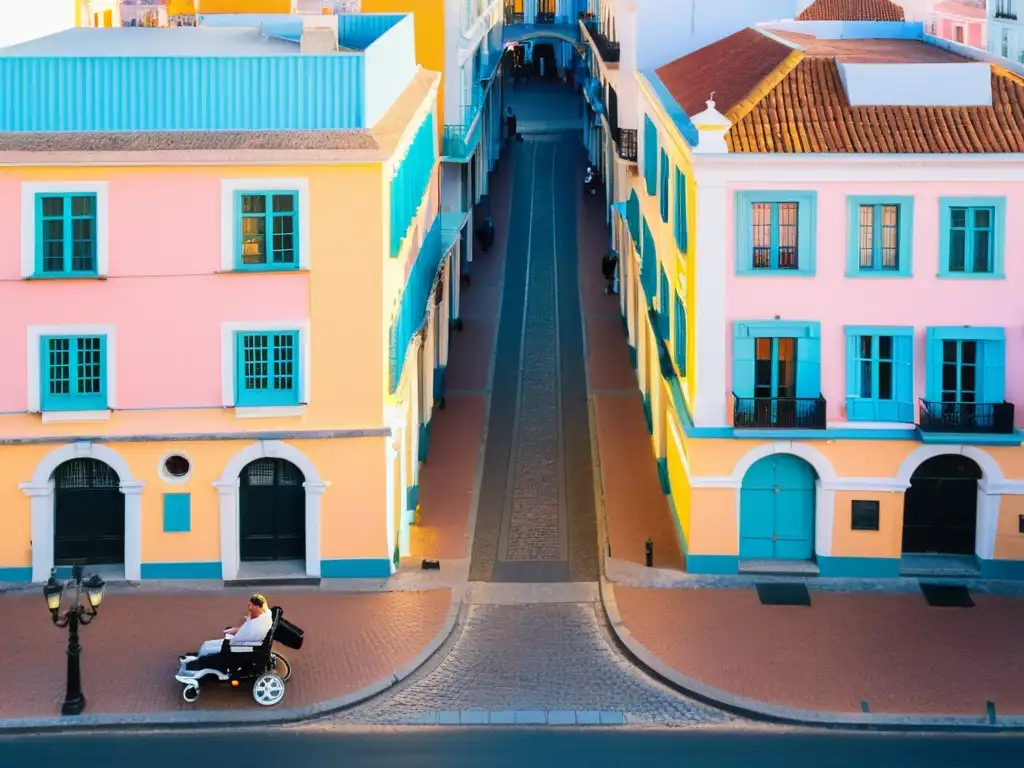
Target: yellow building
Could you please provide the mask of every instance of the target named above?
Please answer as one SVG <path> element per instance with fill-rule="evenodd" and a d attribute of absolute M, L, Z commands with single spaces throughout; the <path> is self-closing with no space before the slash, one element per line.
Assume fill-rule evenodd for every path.
<path fill-rule="evenodd" d="M 323 577 L 387 577 L 407 547 L 420 460 L 426 455 L 433 404 L 443 391 L 453 288 L 458 283 L 457 222 L 439 214 L 436 102 L 439 75 L 416 66 L 410 16 L 346 21 L 363 50 L 337 53 L 337 16 L 300 21 L 299 42 L 278 41 L 292 65 L 276 67 L 260 30 L 165 30 L 152 39 L 147 58 L 114 57 L 127 71 L 160 65 L 165 88 L 128 92 L 114 114 L 95 107 L 0 117 L 0 196 L 11 258 L 0 263 L 0 348 L 23 363 L 0 388 L 0 504 L 6 511 L 0 546 L 0 581 L 45 580 L 51 567 L 81 562 L 108 568 L 111 577 L 235 579 L 272 573 Z M 241 68 L 259 89 L 315 93 L 303 106 L 263 102 L 259 108 L 187 109 L 191 67 L 204 65 L 209 89 L 231 92 Z M 59 36 L 26 44 L 0 61 L 0 69 L 22 66 L 22 80 L 9 76 L 15 98 L 38 87 L 24 61 L 42 62 L 70 84 L 80 61 L 61 55 L 68 43 Z M 132 48 L 132 29 L 71 30 L 79 59 Z M 74 80 L 83 105 L 96 104 L 107 80 Z M 364 85 L 339 92 L 330 82 L 354 83 L 351 72 L 362 72 Z M 182 35 L 195 35 L 189 56 L 179 54 Z M 387 65 L 363 64 L 367 50 Z M 157 119 L 173 119 L 175 130 L 161 130 Z"/>

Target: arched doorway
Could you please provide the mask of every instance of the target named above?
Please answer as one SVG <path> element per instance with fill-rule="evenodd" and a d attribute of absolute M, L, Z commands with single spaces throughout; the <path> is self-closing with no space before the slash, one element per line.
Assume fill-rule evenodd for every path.
<path fill-rule="evenodd" d="M 902 551 L 908 554 L 929 554 L 974 555 L 976 546 L 978 481 L 982 478 L 982 471 L 975 461 L 960 454 L 945 454 L 925 460 L 914 472 L 904 498 L 904 509 Z"/>
<path fill-rule="evenodd" d="M 817 474 L 810 464 L 797 456 L 786 454 L 774 454 L 760 459 L 749 468 L 744 476 L 740 493 L 740 540 L 739 555 L 741 559 L 809 560 L 813 558 L 816 486 Z"/>
<path fill-rule="evenodd" d="M 245 465 L 240 476 L 239 503 L 239 557 L 241 561 L 305 560 L 306 554 L 305 498 L 304 475 L 299 468 L 287 460 L 275 458 L 262 458 Z"/>
<path fill-rule="evenodd" d="M 79 458 L 63 462 L 53 471 L 54 497 L 54 565 L 90 565 L 123 564 L 125 556 L 125 498 L 120 489 L 120 477 L 106 462 L 89 458 Z"/>

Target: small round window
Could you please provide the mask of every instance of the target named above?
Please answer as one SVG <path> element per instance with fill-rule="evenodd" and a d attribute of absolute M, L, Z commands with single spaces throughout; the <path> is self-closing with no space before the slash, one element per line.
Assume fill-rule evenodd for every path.
<path fill-rule="evenodd" d="M 169 456 L 164 460 L 163 469 L 168 478 L 177 479 L 181 479 L 185 477 L 189 474 L 191 467 L 190 461 L 184 456 L 175 454 Z"/>

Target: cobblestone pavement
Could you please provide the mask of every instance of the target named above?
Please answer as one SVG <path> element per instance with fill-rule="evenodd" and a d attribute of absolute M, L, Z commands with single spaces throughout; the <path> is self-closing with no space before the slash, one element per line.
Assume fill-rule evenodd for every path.
<path fill-rule="evenodd" d="M 83 689 L 88 700 L 87 714 L 133 715 L 217 709 L 258 709 L 248 689 L 232 690 L 226 686 L 207 689 L 195 705 L 183 703 L 180 684 L 173 680 L 178 655 L 193 650 L 243 614 L 249 591 L 134 593 L 114 588 L 106 595 L 98 617 L 81 631 Z M 283 606 L 286 617 L 305 630 L 307 636 L 301 651 L 281 650 L 294 667 L 283 705 L 292 709 L 339 698 L 388 677 L 413 660 L 440 632 L 450 611 L 450 589 L 383 593 L 341 594 L 312 589 L 291 588 L 266 592 L 271 604 Z M 8 662 L 0 689 L 0 718 L 50 717 L 58 715 L 64 690 L 67 631 L 53 627 L 37 590 L 0 596 L 0 614 L 5 618 L 4 649 Z"/>
<path fill-rule="evenodd" d="M 514 180 L 503 295 L 486 449 L 470 575 L 471 580 L 523 582 L 592 581 L 597 579 L 597 546 L 580 312 L 577 264 L 576 202 L 582 154 L 573 136 L 524 141 L 513 145 Z"/>
<path fill-rule="evenodd" d="M 463 711 L 598 711 L 622 713 L 631 722 L 672 725 L 724 723 L 732 720 L 730 716 L 682 697 L 647 678 L 610 645 L 599 603 L 552 603 L 538 604 L 470 605 L 462 632 L 436 667 L 419 673 L 392 693 L 333 720 L 338 724 L 413 724 L 425 722 L 424 715 Z"/>

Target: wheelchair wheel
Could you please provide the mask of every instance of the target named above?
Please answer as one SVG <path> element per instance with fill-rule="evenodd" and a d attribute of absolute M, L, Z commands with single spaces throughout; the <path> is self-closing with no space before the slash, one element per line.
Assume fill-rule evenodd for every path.
<path fill-rule="evenodd" d="M 185 686 L 182 692 L 182 696 L 185 702 L 191 704 L 198 700 L 200 694 L 200 690 L 198 686 Z"/>
<path fill-rule="evenodd" d="M 287 682 L 290 678 L 292 672 L 289 661 L 282 655 L 276 652 L 271 652 L 271 672 L 275 673 L 281 678 L 283 682 Z"/>
<path fill-rule="evenodd" d="M 256 679 L 253 685 L 253 698 L 259 705 L 268 707 L 276 705 L 283 699 L 285 691 L 285 684 L 281 677 L 277 674 L 272 672 L 262 674 Z"/>

